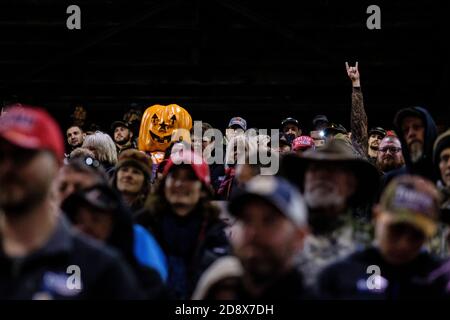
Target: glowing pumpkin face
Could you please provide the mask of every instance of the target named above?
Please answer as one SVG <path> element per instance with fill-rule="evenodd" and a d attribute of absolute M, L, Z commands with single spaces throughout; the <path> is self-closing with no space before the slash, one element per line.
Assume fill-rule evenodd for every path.
<path fill-rule="evenodd" d="M 146 109 L 142 118 L 139 135 L 138 144 L 139 150 L 151 152 L 156 151 L 164 151 L 170 146 L 173 130 L 182 129 L 190 130 L 192 127 L 192 119 L 189 113 L 183 108 L 175 104 L 165 106 L 159 105 L 154 105 Z"/>

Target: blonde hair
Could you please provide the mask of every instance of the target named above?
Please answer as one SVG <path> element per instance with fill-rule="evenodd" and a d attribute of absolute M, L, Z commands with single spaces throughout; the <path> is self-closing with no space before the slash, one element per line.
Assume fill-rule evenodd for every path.
<path fill-rule="evenodd" d="M 83 143 L 82 148 L 87 148 L 91 150 L 95 150 L 96 155 L 96 159 L 101 162 L 106 162 L 115 166 L 118 160 L 116 147 L 114 142 L 111 137 L 107 134 L 97 130 L 94 134 L 86 136 L 86 137 Z"/>
<path fill-rule="evenodd" d="M 95 158 L 95 157 L 94 153 L 90 150 L 86 148 L 78 147 L 71 152 L 69 156 L 69 159 L 72 159 L 80 157 L 90 157 Z"/>

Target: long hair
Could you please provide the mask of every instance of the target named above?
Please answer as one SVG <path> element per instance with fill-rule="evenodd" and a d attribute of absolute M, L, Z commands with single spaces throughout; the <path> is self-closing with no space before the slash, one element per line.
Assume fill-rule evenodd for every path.
<path fill-rule="evenodd" d="M 151 187 L 151 180 L 149 176 L 144 172 L 143 171 L 144 177 L 144 181 L 142 186 L 133 202 L 134 203 L 129 204 L 132 210 L 137 210 L 141 209 L 144 205 L 150 193 Z M 111 180 L 111 184 L 113 189 L 119 193 L 121 192 L 117 189 L 117 185 L 118 171 L 121 169 L 117 167 Z M 138 170 L 140 170 L 139 167 Z"/>
<path fill-rule="evenodd" d="M 106 162 L 112 165 L 116 164 L 118 160 L 116 147 L 114 142 L 111 137 L 107 134 L 97 130 L 94 134 L 86 136 L 82 146 L 83 148 L 94 149 L 96 152 L 97 160 L 101 162 Z"/>
<path fill-rule="evenodd" d="M 145 209 L 147 209 L 147 213 L 153 217 L 145 217 L 153 220 L 157 220 L 164 214 L 166 214 L 172 210 L 170 203 L 166 199 L 164 190 L 167 176 L 161 180 L 157 182 L 156 191 L 152 194 L 149 195 L 145 204 Z M 207 221 L 215 221 L 219 220 L 219 216 L 220 212 L 219 208 L 210 201 L 212 198 L 211 193 L 205 185 L 201 185 L 205 194 L 201 196 L 195 210 L 198 210 L 205 217 Z"/>

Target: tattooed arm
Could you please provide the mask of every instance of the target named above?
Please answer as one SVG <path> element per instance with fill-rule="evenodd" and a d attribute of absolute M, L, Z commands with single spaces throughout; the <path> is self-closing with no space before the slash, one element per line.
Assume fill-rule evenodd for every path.
<path fill-rule="evenodd" d="M 347 74 L 352 82 L 352 96 L 351 119 L 351 129 L 352 135 L 351 135 L 353 146 L 361 152 L 364 157 L 367 157 L 368 149 L 368 122 L 366 113 L 364 108 L 363 95 L 361 90 L 360 81 L 360 77 L 358 69 L 358 62 L 356 62 L 355 67 L 350 67 L 346 61 Z"/>

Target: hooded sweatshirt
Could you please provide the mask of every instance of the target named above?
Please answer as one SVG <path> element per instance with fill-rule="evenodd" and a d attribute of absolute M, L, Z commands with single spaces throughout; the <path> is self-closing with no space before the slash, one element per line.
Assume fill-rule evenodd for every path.
<path fill-rule="evenodd" d="M 167 295 L 161 278 L 158 272 L 154 267 L 142 262 L 144 262 L 141 256 L 137 257 L 135 254 L 141 252 L 136 249 L 136 231 L 133 225 L 132 215 L 128 208 L 123 203 L 116 192 L 109 188 L 111 193 L 109 200 L 116 202 L 117 208 L 109 213 L 113 219 L 113 226 L 109 237 L 106 239 L 105 244 L 117 250 L 128 263 L 131 268 L 134 272 L 144 292 L 146 299 L 164 299 Z M 81 207 L 92 208 L 96 211 L 96 207 L 92 204 L 80 193 L 69 196 L 62 205 L 62 209 L 64 210 L 70 221 L 74 222 L 77 214 Z M 104 186 L 97 186 L 102 192 L 106 192 Z M 91 187 L 94 189 L 97 187 Z"/>
<path fill-rule="evenodd" d="M 433 145 L 437 136 L 437 127 L 432 117 L 426 109 L 421 107 L 413 107 L 409 109 L 411 113 L 417 113 L 423 121 L 424 125 L 424 138 L 423 155 L 415 164 L 411 160 L 411 156 L 401 129 L 401 121 L 406 116 L 398 117 L 397 116 L 394 122 L 395 131 L 402 145 L 402 151 L 405 161 L 405 166 L 396 170 L 391 171 L 384 176 L 382 182 L 383 189 L 394 177 L 406 174 L 412 174 L 419 175 L 436 183 L 437 179 L 436 171 L 433 164 Z"/>

